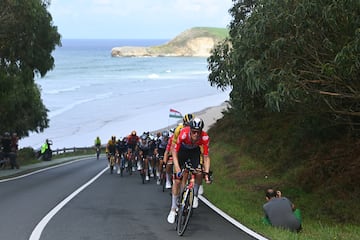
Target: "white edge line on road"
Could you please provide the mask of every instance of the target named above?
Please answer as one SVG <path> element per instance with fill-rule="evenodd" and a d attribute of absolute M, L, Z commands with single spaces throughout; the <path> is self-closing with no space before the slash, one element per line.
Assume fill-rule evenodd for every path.
<path fill-rule="evenodd" d="M 19 175 L 21 176 L 12 177 L 0 180 L 0 183 L 14 180 L 19 179 L 35 174 L 51 169 L 59 167 L 70 164 L 76 162 L 86 160 L 90 158 L 82 158 L 80 159 L 72 160 L 66 161 L 68 162 L 58 164 L 51 166 L 45 167 L 35 171 L 27 173 L 28 174 Z"/>
<path fill-rule="evenodd" d="M 76 190 L 62 201 L 49 212 L 37 225 L 32 232 L 31 236 L 30 236 L 29 240 L 39 240 L 43 231 L 47 224 L 52 218 L 58 212 L 72 199 L 78 194 L 92 183 L 104 173 L 108 168 L 109 167 L 107 167 L 86 183 Z"/>
<path fill-rule="evenodd" d="M 228 221 L 230 222 L 238 228 L 245 232 L 251 236 L 259 240 L 268 240 L 268 239 L 264 237 L 250 229 L 240 223 L 233 218 L 231 217 L 221 210 L 214 205 L 203 196 L 201 195 L 199 195 L 199 199 L 204 202 L 207 206 L 211 208 L 220 215 Z"/>

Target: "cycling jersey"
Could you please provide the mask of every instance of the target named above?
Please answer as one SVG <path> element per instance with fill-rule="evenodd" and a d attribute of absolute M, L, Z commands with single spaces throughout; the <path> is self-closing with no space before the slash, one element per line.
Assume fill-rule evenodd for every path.
<path fill-rule="evenodd" d="M 201 135 L 199 138 L 196 142 L 192 142 L 190 134 L 191 129 L 188 126 L 183 128 L 180 132 L 179 137 L 178 136 L 174 149 L 175 147 L 176 152 L 179 152 L 180 148 L 182 147 L 186 149 L 193 149 L 198 148 L 202 146 L 203 148 L 203 154 L 204 156 L 208 156 L 209 152 L 209 141 L 210 139 L 207 133 L 203 131 L 202 130 Z"/>
<path fill-rule="evenodd" d="M 173 135 L 171 136 L 170 137 L 168 141 L 168 143 L 166 149 L 166 150 L 169 154 L 170 156 L 173 144 L 172 146 L 172 144 L 174 137 L 174 135 Z"/>
<path fill-rule="evenodd" d="M 181 130 L 185 127 L 184 126 L 181 122 L 176 128 L 174 131 L 173 137 L 172 144 L 176 144 L 176 142 Z"/>
<path fill-rule="evenodd" d="M 138 145 L 139 148 L 143 153 L 144 158 L 145 156 L 149 156 L 150 154 L 150 147 L 148 141 L 140 141 Z"/>
<path fill-rule="evenodd" d="M 114 154 L 115 154 L 116 150 L 116 143 L 111 140 L 109 140 L 107 146 L 107 153 Z"/>
<path fill-rule="evenodd" d="M 128 147 L 132 149 L 134 151 L 136 146 L 139 141 L 140 137 L 139 139 L 139 136 L 135 135 L 129 135 L 127 138 L 127 143 Z"/>
<path fill-rule="evenodd" d="M 95 146 L 99 146 L 97 147 L 101 146 L 101 140 L 98 138 L 96 138 L 95 141 Z"/>
<path fill-rule="evenodd" d="M 125 153 L 127 150 L 126 142 L 123 140 L 118 140 L 116 146 L 117 149 L 119 153 Z"/>

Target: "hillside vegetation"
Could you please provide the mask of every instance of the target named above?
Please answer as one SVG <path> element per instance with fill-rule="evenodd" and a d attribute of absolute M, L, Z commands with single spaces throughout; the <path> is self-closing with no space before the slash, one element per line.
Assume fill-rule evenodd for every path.
<path fill-rule="evenodd" d="M 117 47 L 113 48 L 111 54 L 115 57 L 122 57 L 145 56 L 180 56 L 205 57 L 209 56 L 211 51 L 214 47 L 217 44 L 228 36 L 228 29 L 223 28 L 199 27 L 195 27 L 181 33 L 173 39 L 167 43 L 162 45 L 157 46 L 143 47 L 135 47 L 129 46 Z"/>
<path fill-rule="evenodd" d="M 211 167 L 214 173 L 214 183 L 205 187 L 205 195 L 210 201 L 246 226 L 271 239 L 296 239 L 300 240 L 335 239 L 357 239 L 360 233 L 358 199 L 360 195 L 360 191 L 357 185 L 360 179 L 358 173 L 360 158 L 360 144 L 352 138 L 343 137 L 339 138 L 319 138 L 306 132 L 303 136 L 295 136 L 300 132 L 294 131 L 294 122 L 280 121 L 279 116 L 269 116 L 253 123 L 247 127 L 240 125 L 230 113 L 226 113 L 223 119 L 219 120 L 208 132 L 211 138 Z M 262 206 L 265 202 L 265 190 L 270 187 L 281 190 L 302 212 L 303 222 L 303 229 L 301 233 L 297 234 L 263 225 L 261 219 L 263 215 Z"/>
<path fill-rule="evenodd" d="M 304 222 L 303 239 L 351 239 L 358 238 L 360 208 L 358 207 L 360 174 L 360 38 L 359 30 L 360 14 L 360 1 L 302 0 L 298 1 L 250 0 L 248 1 L 234 1 L 234 7 L 229 11 L 234 18 L 230 24 L 229 38 L 216 47 L 208 59 L 210 73 L 209 78 L 210 84 L 220 89 L 230 88 L 230 108 L 223 119 L 211 130 L 214 171 L 219 171 L 221 187 L 217 188 L 218 193 L 209 188 L 209 198 L 222 204 L 218 198 L 227 194 L 235 206 L 228 206 L 228 211 L 241 217 L 262 213 L 261 207 L 264 202 L 264 190 L 269 187 L 278 188 L 302 210 Z M 259 227 L 250 216 L 247 220 L 249 225 Z M 275 234 L 272 239 L 290 239 Z M 277 230 L 269 230 L 264 228 L 266 232 L 272 234 Z"/>

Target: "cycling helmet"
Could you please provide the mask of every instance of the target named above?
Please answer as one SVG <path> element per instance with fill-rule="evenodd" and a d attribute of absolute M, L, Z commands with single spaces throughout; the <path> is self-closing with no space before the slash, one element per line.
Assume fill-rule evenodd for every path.
<path fill-rule="evenodd" d="M 148 139 L 147 138 L 147 136 L 148 135 L 145 134 L 141 135 L 141 139 L 144 140 Z"/>
<path fill-rule="evenodd" d="M 169 137 L 169 132 L 167 131 L 163 131 L 162 134 L 163 137 Z"/>
<path fill-rule="evenodd" d="M 185 114 L 183 118 L 183 123 L 185 126 L 189 125 L 190 121 L 194 118 L 194 115 L 192 114 Z"/>
<path fill-rule="evenodd" d="M 174 133 L 175 132 L 175 128 L 171 128 L 169 131 L 171 132 L 169 133 Z"/>
<path fill-rule="evenodd" d="M 193 119 L 190 122 L 190 128 L 193 129 L 198 130 L 202 130 L 204 126 L 204 123 L 202 119 L 197 117 Z"/>
<path fill-rule="evenodd" d="M 131 135 L 135 136 L 136 135 L 136 131 L 134 129 L 131 133 Z"/>

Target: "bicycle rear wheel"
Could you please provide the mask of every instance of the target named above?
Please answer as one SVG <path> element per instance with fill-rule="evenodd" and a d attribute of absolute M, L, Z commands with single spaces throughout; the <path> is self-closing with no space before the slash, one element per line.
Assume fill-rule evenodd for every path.
<path fill-rule="evenodd" d="M 166 181 L 164 178 L 162 179 L 161 180 L 162 191 L 165 192 L 166 186 Z"/>
<path fill-rule="evenodd" d="M 115 156 L 111 156 L 110 159 L 110 174 L 114 174 L 113 173 L 115 162 Z"/>
<path fill-rule="evenodd" d="M 177 232 L 179 236 L 183 235 L 188 225 L 192 211 L 192 205 L 194 196 L 193 189 L 186 189 L 181 196 L 182 196 L 181 202 L 180 203 L 179 210 L 177 216 Z"/>
<path fill-rule="evenodd" d="M 162 190 L 163 192 L 165 191 L 166 179 L 166 172 L 163 170 L 160 175 L 160 185 L 162 186 Z"/>
<path fill-rule="evenodd" d="M 145 184 L 145 170 L 141 169 L 143 170 L 140 170 L 140 175 L 142 180 L 142 184 Z"/>

